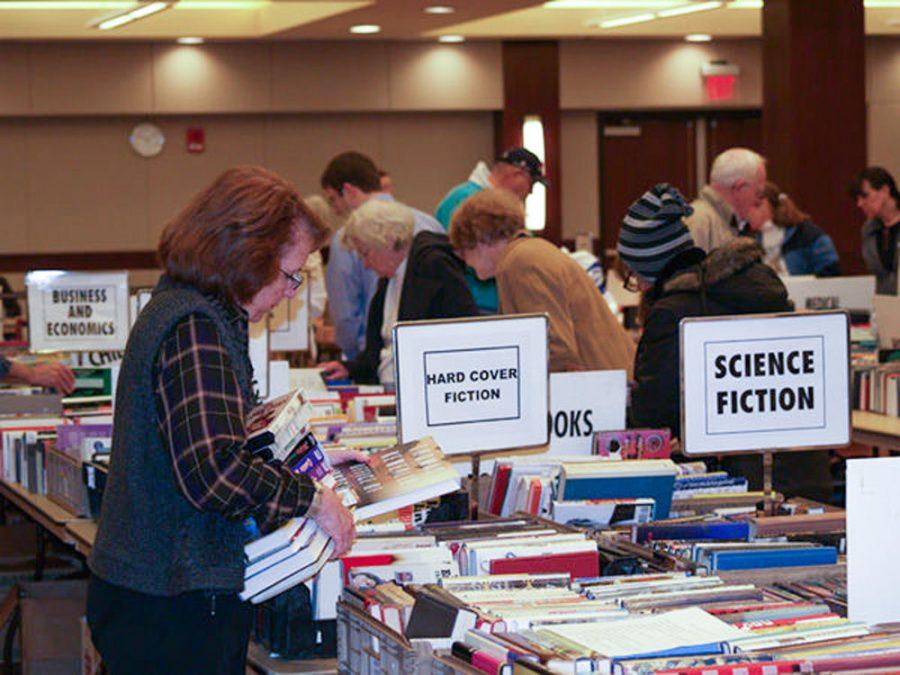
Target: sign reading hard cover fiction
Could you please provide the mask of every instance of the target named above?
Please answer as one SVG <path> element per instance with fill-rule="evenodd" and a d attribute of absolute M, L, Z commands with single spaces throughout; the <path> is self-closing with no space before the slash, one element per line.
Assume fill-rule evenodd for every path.
<path fill-rule="evenodd" d="M 37 352 L 64 351 L 109 351 L 124 350 L 129 329 L 128 272 L 83 273 L 46 270 L 29 272 L 25 280 L 28 290 L 30 350 Z"/>
<path fill-rule="evenodd" d="M 548 382 L 547 319 L 545 315 L 515 315 L 500 317 L 408 322 L 400 322 L 394 328 L 394 351 L 400 436 L 403 443 L 432 435 L 446 454 L 461 454 L 546 444 L 548 440 Z"/>
<path fill-rule="evenodd" d="M 302 287 L 300 293 L 279 303 L 271 312 L 268 319 L 268 326 L 270 338 L 270 348 L 274 351 L 307 351 L 310 346 L 309 318 L 310 288 L 307 275 L 307 282 Z"/>
<path fill-rule="evenodd" d="M 683 319 L 680 325 L 681 355 L 682 444 L 685 454 L 698 454 L 847 445 L 850 435 L 849 360 L 849 317 L 845 311 Z"/>
<path fill-rule="evenodd" d="M 626 425 L 626 402 L 627 376 L 625 370 L 608 370 L 559 373 L 551 373 L 550 378 L 550 415 L 548 419 L 550 430 L 550 454 L 591 455 L 595 432 L 624 429 Z"/>

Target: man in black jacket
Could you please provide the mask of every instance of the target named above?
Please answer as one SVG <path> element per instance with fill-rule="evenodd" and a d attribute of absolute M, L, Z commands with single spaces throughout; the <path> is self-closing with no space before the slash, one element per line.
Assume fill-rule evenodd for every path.
<path fill-rule="evenodd" d="M 682 218 L 691 213 L 691 208 L 677 190 L 666 184 L 659 184 L 647 192 L 631 206 L 621 228 L 618 248 L 621 258 L 644 292 L 648 310 L 636 356 L 629 422 L 632 427 L 670 427 L 675 435 L 680 435 L 679 322 L 684 317 L 733 315 L 793 311 L 786 289 L 774 271 L 762 262 L 763 251 L 751 238 L 739 237 L 708 253 L 695 247 Z M 784 453 L 776 458 L 775 487 L 787 493 L 829 500 L 831 495 L 827 453 Z M 752 489 L 761 489 L 761 461 L 759 457 L 730 457 L 723 462 L 730 471 L 748 477 Z"/>

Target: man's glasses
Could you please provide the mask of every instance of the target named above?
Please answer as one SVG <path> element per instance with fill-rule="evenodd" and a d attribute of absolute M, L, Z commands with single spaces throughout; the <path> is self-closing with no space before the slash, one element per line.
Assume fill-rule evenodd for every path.
<path fill-rule="evenodd" d="M 289 273 L 281 269 L 282 274 L 287 278 L 291 286 L 292 290 L 298 290 L 302 286 L 304 282 L 304 278 L 300 272 Z"/>

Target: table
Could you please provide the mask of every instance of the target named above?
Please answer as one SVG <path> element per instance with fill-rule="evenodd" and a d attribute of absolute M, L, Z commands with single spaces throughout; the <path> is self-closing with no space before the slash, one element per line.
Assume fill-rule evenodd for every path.
<path fill-rule="evenodd" d="M 851 438 L 854 442 L 871 446 L 877 456 L 881 448 L 888 450 L 900 450 L 900 418 L 888 416 L 876 413 L 861 411 L 852 411 L 852 425 Z"/>
<path fill-rule="evenodd" d="M 43 578 L 44 567 L 46 555 L 46 537 L 48 533 L 64 543 L 75 546 L 73 536 L 67 529 L 68 525 L 77 521 L 84 523 L 92 523 L 71 513 L 45 496 L 31 493 L 19 484 L 0 481 L 0 501 L 5 501 L 11 503 L 22 511 L 37 524 L 37 547 L 34 578 L 38 581 Z"/>
<path fill-rule="evenodd" d="M 35 580 L 42 579 L 46 550 L 46 533 L 51 534 L 60 541 L 73 547 L 81 555 L 87 557 L 96 538 L 97 522 L 93 520 L 77 517 L 46 497 L 32 493 L 20 485 L 0 480 L 0 501 L 7 501 L 21 510 L 38 525 L 38 548 L 35 564 Z M 307 675 L 329 675 L 338 671 L 336 659 L 320 659 L 304 661 L 288 661 L 270 658 L 263 646 L 250 641 L 247 663 L 250 670 L 267 675 L 279 675 L 291 673 L 303 673 Z M 8 631 L 11 638 L 15 631 Z"/>

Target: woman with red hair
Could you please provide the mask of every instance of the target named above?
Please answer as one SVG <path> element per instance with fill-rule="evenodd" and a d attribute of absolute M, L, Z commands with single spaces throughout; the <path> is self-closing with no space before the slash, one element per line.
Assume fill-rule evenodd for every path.
<path fill-rule="evenodd" d="M 287 182 L 261 167 L 244 166 L 225 171 L 165 227 L 158 252 L 165 272 L 130 334 L 118 380 L 111 461 L 96 541 L 88 562 L 93 575 L 89 585 L 87 615 L 94 642 L 112 673 L 244 673 L 252 613 L 239 599 L 244 577 L 245 521 L 251 516 L 265 532 L 296 516 L 310 517 L 333 538 L 336 556 L 350 548 L 354 533 L 352 517 L 335 494 L 277 463 L 264 461 L 245 450 L 245 417 L 257 401 L 248 349 L 248 322 L 262 320 L 282 299 L 292 297 L 303 282 L 299 273 L 309 255 L 325 241 L 328 231 Z"/>

